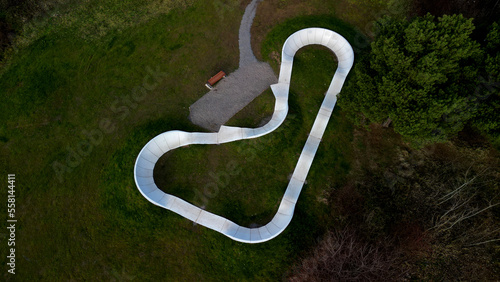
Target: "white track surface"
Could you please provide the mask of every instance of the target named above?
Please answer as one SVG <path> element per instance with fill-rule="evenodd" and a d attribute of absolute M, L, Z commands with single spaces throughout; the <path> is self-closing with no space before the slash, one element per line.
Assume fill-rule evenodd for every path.
<path fill-rule="evenodd" d="M 282 52 L 282 60 L 278 84 L 270 85 L 276 99 L 274 112 L 271 120 L 264 126 L 257 128 L 247 128 L 222 126 L 218 133 L 207 133 L 175 131 L 169 131 L 156 136 L 145 145 L 137 157 L 134 169 L 134 176 L 137 187 L 144 197 L 152 203 L 156 205 L 172 211 L 194 222 L 219 232 L 236 241 L 247 243 L 258 243 L 268 241 L 279 235 L 288 225 L 293 217 L 294 209 L 324 132 L 337 100 L 336 96 L 340 92 L 346 77 L 352 66 L 354 58 L 353 50 L 347 40 L 335 32 L 321 28 L 307 28 L 294 33 L 285 41 Z M 334 52 L 338 61 L 338 67 L 335 73 L 301 154 L 277 212 L 273 219 L 267 225 L 257 228 L 249 228 L 240 226 L 225 218 L 203 210 L 179 198 L 161 191 L 156 185 L 153 178 L 153 169 L 159 158 L 168 151 L 191 144 L 220 144 L 245 139 L 255 138 L 268 134 L 280 126 L 286 118 L 288 110 L 288 97 L 294 56 L 299 49 L 305 46 L 314 44 L 325 46 Z"/>

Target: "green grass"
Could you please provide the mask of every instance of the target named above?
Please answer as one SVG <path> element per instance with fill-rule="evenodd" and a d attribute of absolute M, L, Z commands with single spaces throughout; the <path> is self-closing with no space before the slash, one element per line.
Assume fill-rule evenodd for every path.
<path fill-rule="evenodd" d="M 277 70 L 279 66 L 278 62 L 272 56 L 273 51 L 281 55 L 281 49 L 286 39 L 289 36 L 296 31 L 304 28 L 313 27 L 319 27 L 333 30 L 341 35 L 350 42 L 356 55 L 366 51 L 368 40 L 365 35 L 356 28 L 330 15 L 312 15 L 307 16 L 303 16 L 290 19 L 274 28 L 267 36 L 262 45 L 262 55 L 264 59 L 271 61 L 272 66 Z M 280 48 L 276 48 L 277 45 Z"/>
<path fill-rule="evenodd" d="M 17 174 L 17 216 L 19 220 L 16 241 L 18 280 L 118 280 L 133 276 L 137 280 L 279 280 L 302 253 L 332 224 L 328 207 L 323 198 L 325 191 L 343 182 L 348 172 L 351 161 L 348 148 L 352 137 L 352 128 L 337 108 L 328 127 L 296 209 L 292 223 L 282 235 L 267 243 L 255 245 L 237 243 L 216 232 L 199 226 L 173 213 L 152 205 L 141 196 L 132 180 L 134 159 L 144 144 L 158 133 L 174 129 L 201 131 L 187 120 L 188 107 L 205 93 L 203 82 L 218 69 L 234 70 L 238 63 L 237 34 L 243 9 L 234 1 L 225 5 L 209 2 L 192 4 L 118 30 L 111 28 L 97 40 L 88 40 L 70 26 L 63 30 L 49 28 L 32 43 L 12 56 L 0 79 L 0 96 L 2 103 L 0 137 L 1 172 Z M 180 149 L 165 157 L 173 173 L 167 181 L 172 180 L 171 192 L 199 204 L 205 204 L 195 198 L 195 191 L 203 188 L 211 173 L 229 171 L 228 162 L 234 159 L 234 167 L 241 168 L 218 193 L 206 202 L 206 208 L 243 224 L 264 224 L 275 211 L 294 167 L 335 68 L 334 58 L 327 50 L 311 47 L 297 54 L 292 81 L 289 118 L 278 132 L 257 139 L 216 146 L 192 146 Z M 261 96 L 230 123 L 245 125 L 260 121 L 269 109 L 269 97 Z M 149 69 L 158 70 L 162 75 L 157 86 L 145 94 L 147 99 L 134 103 L 126 102 L 134 88 L 142 85 Z M 104 123 L 113 123 L 114 131 L 103 134 L 102 140 L 90 148 L 81 142 L 87 139 L 83 131 L 102 130 Z M 268 51 L 279 51 L 289 28 L 283 23 L 265 42 Z M 79 147 L 86 152 L 79 160 L 68 160 L 71 152 Z M 309 17 L 302 25 L 321 25 L 324 17 Z M 68 169 L 58 175 L 53 168 L 55 162 Z M 113 13 L 117 7 L 110 4 L 102 13 Z M 213 163 L 207 164 L 204 156 L 215 156 Z M 6 248 L 1 248 L 2 262 L 5 266 Z"/>
<path fill-rule="evenodd" d="M 253 128 L 261 126 L 267 122 L 271 117 L 274 111 L 274 107 L 275 99 L 273 94 L 270 88 L 264 91 L 264 92 L 254 99 L 251 103 L 241 110 L 224 125 L 231 126 L 248 127 Z"/>
<path fill-rule="evenodd" d="M 241 141 L 220 145 L 191 146 L 173 151 L 161 158 L 155 170 L 155 179 L 160 188 L 166 192 L 180 197 L 194 204 L 246 226 L 253 224 L 265 225 L 276 212 L 288 182 L 288 178 L 292 173 L 336 68 L 336 64 L 333 54 L 323 48 L 308 47 L 296 56 L 292 78 L 289 116 L 279 130 L 258 139 Z M 349 171 L 349 161 L 345 152 L 352 137 L 352 128 L 349 122 L 345 121 L 336 108 L 332 123 L 324 137 L 308 179 L 312 185 L 306 185 L 304 189 L 312 199 L 320 198 L 328 185 L 334 185 L 342 182 Z M 246 126 L 250 117 L 260 117 L 262 112 L 251 113 L 250 109 L 265 109 L 264 113 L 268 113 L 268 107 L 273 107 L 275 103 L 264 96 L 257 99 L 229 122 L 234 125 Z M 326 206 L 312 202 L 308 209 L 316 209 L 320 214 Z M 271 102 L 265 108 L 263 101 Z M 332 175 L 328 175 L 332 171 L 336 172 Z"/>

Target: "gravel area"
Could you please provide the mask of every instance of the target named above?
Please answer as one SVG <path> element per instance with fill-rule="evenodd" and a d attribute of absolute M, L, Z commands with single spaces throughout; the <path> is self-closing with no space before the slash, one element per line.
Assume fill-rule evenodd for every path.
<path fill-rule="evenodd" d="M 189 119 L 195 124 L 212 131 L 216 131 L 233 116 L 247 105 L 264 91 L 272 84 L 277 83 L 277 78 L 272 69 L 268 63 L 260 62 L 254 56 L 251 46 L 251 35 L 250 31 L 255 14 L 257 5 L 261 0 L 254 0 L 246 7 L 241 23 L 239 31 L 239 48 L 240 52 L 239 69 L 229 75 L 218 83 L 215 89 L 207 93 L 190 107 L 190 112 Z"/>

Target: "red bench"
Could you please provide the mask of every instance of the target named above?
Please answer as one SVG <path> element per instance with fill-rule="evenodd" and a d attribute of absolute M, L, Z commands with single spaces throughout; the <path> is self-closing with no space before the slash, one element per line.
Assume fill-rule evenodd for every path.
<path fill-rule="evenodd" d="M 212 89 L 215 84 L 223 78 L 227 76 L 226 75 L 223 71 L 221 71 L 209 79 L 205 85 L 207 88 Z"/>

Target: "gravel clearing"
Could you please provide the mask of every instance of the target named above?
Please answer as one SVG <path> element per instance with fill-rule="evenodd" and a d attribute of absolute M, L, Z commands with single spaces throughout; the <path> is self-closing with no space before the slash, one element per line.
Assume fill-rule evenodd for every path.
<path fill-rule="evenodd" d="M 268 63 L 260 62 L 254 56 L 251 46 L 251 35 L 250 31 L 255 14 L 257 5 L 261 0 L 254 0 L 246 7 L 241 23 L 239 31 L 239 47 L 240 53 L 239 68 L 217 84 L 215 89 L 207 93 L 190 107 L 190 112 L 189 119 L 195 124 L 212 131 L 218 131 L 221 126 L 263 92 L 272 84 L 277 83 L 277 78 L 272 69 Z"/>

